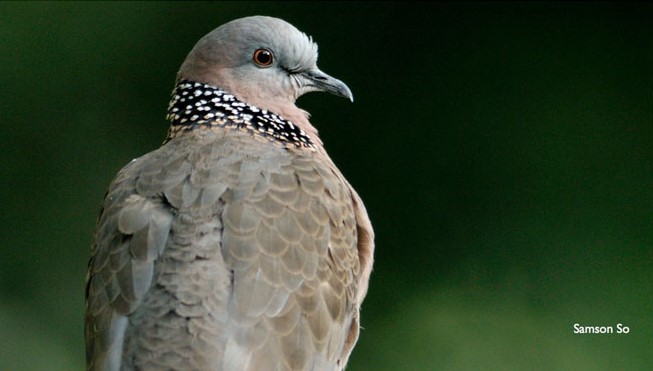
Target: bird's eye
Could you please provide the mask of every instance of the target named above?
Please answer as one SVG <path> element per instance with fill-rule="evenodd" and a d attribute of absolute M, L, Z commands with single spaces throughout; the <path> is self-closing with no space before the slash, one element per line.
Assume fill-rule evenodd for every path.
<path fill-rule="evenodd" d="M 253 57 L 253 59 L 256 64 L 261 67 L 268 67 L 272 65 L 273 61 L 273 52 L 268 49 L 258 49 L 254 52 Z"/>

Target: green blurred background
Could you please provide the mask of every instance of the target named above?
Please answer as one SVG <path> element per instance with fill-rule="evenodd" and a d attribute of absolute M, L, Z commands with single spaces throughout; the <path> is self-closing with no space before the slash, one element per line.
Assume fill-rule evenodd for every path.
<path fill-rule="evenodd" d="M 653 366 L 653 6 L 649 3 L 156 3 L 4 3 L 0 4 L 0 117 L 4 136 L 1 142 L 2 246 L 0 250 L 0 370 L 78 370 L 83 368 L 83 293 L 86 266 L 95 221 L 104 192 L 115 173 L 130 160 L 158 147 L 166 134 L 165 112 L 177 69 L 198 38 L 228 20 L 257 13 L 281 17 L 313 36 L 320 46 L 320 68 L 348 83 L 356 102 L 315 94 L 300 98 L 299 105 L 310 111 L 331 156 L 363 197 L 376 230 L 376 264 L 363 313 L 363 333 L 347 370 L 651 370 Z M 573 335 L 573 325 L 629 325 L 629 335 Z"/>

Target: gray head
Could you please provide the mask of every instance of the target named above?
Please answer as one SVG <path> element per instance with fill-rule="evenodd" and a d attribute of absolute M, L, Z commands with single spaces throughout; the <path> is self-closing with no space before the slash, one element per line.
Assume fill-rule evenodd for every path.
<path fill-rule="evenodd" d="M 252 16 L 231 21 L 217 28 L 202 38 L 191 51 L 182 65 L 177 78 L 215 85 L 229 91 L 241 100 L 250 104 L 279 113 L 297 121 L 297 114 L 305 118 L 305 114 L 294 105 L 296 99 L 307 92 L 316 91 L 327 92 L 354 100 L 351 91 L 344 83 L 320 71 L 317 66 L 317 46 L 310 38 L 290 24 L 280 19 L 263 16 Z"/>

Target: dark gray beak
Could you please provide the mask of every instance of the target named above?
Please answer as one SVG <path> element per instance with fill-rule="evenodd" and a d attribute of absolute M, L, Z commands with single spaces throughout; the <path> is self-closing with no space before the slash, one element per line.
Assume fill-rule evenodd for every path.
<path fill-rule="evenodd" d="M 321 91 L 333 94 L 342 97 L 350 99 L 353 103 L 353 94 L 346 84 L 339 80 L 328 75 L 316 68 L 310 69 L 300 73 L 305 78 L 306 88 L 315 91 Z"/>

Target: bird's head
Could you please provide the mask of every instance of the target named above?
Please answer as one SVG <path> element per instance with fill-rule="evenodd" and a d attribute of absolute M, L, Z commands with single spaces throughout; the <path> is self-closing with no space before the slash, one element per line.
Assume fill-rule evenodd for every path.
<path fill-rule="evenodd" d="M 349 88 L 343 82 L 324 73 L 317 66 L 317 45 L 306 35 L 290 24 L 280 19 L 263 16 L 253 16 L 235 20 L 222 25 L 205 36 L 195 45 L 180 68 L 177 78 L 215 85 L 228 91 L 244 102 L 278 113 L 293 121 L 306 120 L 306 113 L 295 106 L 295 100 L 303 94 L 314 91 L 327 92 L 353 100 L 353 96 Z"/>

